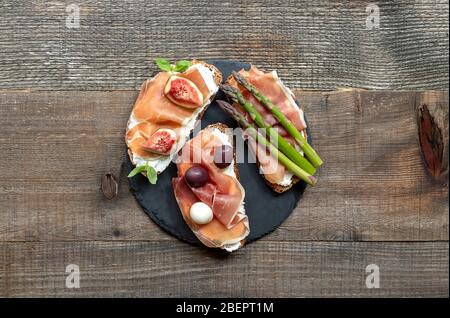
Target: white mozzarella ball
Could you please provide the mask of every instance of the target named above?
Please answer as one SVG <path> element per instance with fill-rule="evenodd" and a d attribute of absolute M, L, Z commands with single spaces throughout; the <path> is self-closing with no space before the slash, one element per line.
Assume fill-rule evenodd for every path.
<path fill-rule="evenodd" d="M 193 221 L 198 224 L 206 224 L 210 222 L 213 218 L 213 213 L 211 208 L 206 204 L 202 202 L 196 202 L 191 206 L 190 211 L 190 216 Z"/>

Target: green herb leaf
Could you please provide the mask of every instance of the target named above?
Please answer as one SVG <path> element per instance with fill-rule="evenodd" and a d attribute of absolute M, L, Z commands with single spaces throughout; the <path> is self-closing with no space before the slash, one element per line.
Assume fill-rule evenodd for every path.
<path fill-rule="evenodd" d="M 191 65 L 192 64 L 191 61 L 185 60 L 181 60 L 176 62 L 175 69 L 176 72 L 182 72 L 189 68 Z"/>
<path fill-rule="evenodd" d="M 168 60 L 167 60 L 163 58 L 156 58 L 155 62 L 158 67 L 163 71 L 165 71 L 169 72 L 173 70 L 173 68 Z"/>
<path fill-rule="evenodd" d="M 146 166 L 144 165 L 140 165 L 142 166 L 137 166 L 128 174 L 128 178 L 132 177 L 146 170 Z"/>
<path fill-rule="evenodd" d="M 149 182 L 152 184 L 156 184 L 157 178 L 157 173 L 153 167 L 149 165 L 147 165 L 146 170 L 147 177 Z"/>

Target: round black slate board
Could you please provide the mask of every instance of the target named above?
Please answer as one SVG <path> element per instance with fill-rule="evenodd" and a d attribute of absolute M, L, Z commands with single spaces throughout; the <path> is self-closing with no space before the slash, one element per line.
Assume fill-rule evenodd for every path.
<path fill-rule="evenodd" d="M 240 176 L 240 181 L 246 191 L 245 206 L 250 225 L 250 233 L 247 239 L 247 243 L 254 241 L 273 231 L 289 216 L 299 201 L 306 186 L 305 182 L 299 182 L 291 190 L 279 195 L 266 185 L 263 179 L 259 174 L 258 169 L 255 163 L 250 163 L 246 162 L 238 164 Z M 198 245 L 202 245 L 184 221 L 174 196 L 171 181 L 177 174 L 176 164 L 171 163 L 169 167 L 158 176 L 158 181 L 156 185 L 150 185 L 145 177 L 139 175 L 129 179 L 131 190 L 139 204 L 152 220 L 170 234 L 184 241 Z M 214 123 L 220 122 L 232 127 L 237 127 L 236 122 L 222 111 L 214 101 L 218 99 L 226 99 L 220 91 L 203 116 L 201 123 L 202 128 Z M 247 63 L 219 60 L 207 61 L 219 68 L 225 80 L 233 70 L 247 69 L 251 66 Z M 133 167 L 129 159 L 126 163 L 127 175 Z M 308 130 L 308 138 L 310 142 L 310 134 Z"/>

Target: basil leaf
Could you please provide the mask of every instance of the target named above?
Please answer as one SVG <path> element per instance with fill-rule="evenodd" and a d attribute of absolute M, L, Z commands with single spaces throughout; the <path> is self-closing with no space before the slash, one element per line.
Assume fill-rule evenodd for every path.
<path fill-rule="evenodd" d="M 172 67 L 169 61 L 165 59 L 161 58 L 156 58 L 155 63 L 162 71 L 166 71 L 168 72 L 172 71 Z"/>
<path fill-rule="evenodd" d="M 156 184 L 157 178 L 157 174 L 155 170 L 152 166 L 148 165 L 147 164 L 146 171 L 147 177 L 149 182 L 152 184 Z"/>
<path fill-rule="evenodd" d="M 145 171 L 146 167 L 145 165 L 140 165 L 142 166 L 137 166 L 129 173 L 127 177 L 129 178 L 134 176 L 141 172 Z"/>
<path fill-rule="evenodd" d="M 182 72 L 189 68 L 191 66 L 191 62 L 187 60 L 180 60 L 179 62 L 178 60 L 175 66 L 175 71 L 178 72 Z"/>

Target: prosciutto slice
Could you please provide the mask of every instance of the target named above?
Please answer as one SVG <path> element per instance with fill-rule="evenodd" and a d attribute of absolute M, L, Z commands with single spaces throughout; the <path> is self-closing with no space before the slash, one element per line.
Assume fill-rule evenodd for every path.
<path fill-rule="evenodd" d="M 300 131 L 305 131 L 306 126 L 303 111 L 295 102 L 293 93 L 282 83 L 275 71 L 267 73 L 262 72 L 252 65 L 249 71 L 243 69 L 238 72 L 243 76 L 263 94 L 271 100 L 280 110 L 294 125 Z M 249 138 L 249 144 L 258 159 L 260 163 L 260 168 L 269 182 L 277 184 L 283 181 L 286 173 L 286 169 L 283 165 L 279 164 L 277 160 L 268 153 L 266 149 Z M 242 92 L 245 98 L 251 102 L 263 117 L 266 123 L 273 126 L 278 132 L 282 136 L 289 142 L 295 146 L 297 146 L 292 138 L 289 134 L 266 107 L 265 107 L 249 92 L 237 83 L 234 78 L 230 78 L 228 83 Z M 248 121 L 252 122 L 251 116 L 238 105 L 234 104 L 246 117 Z"/>
<path fill-rule="evenodd" d="M 214 247 L 231 248 L 231 246 L 239 247 L 241 241 L 249 234 L 249 228 L 248 219 L 242 208 L 245 195 L 245 191 L 235 176 L 230 175 L 215 166 L 213 162 L 214 152 L 215 147 L 221 146 L 223 144 L 222 140 L 212 133 L 212 129 L 207 128 L 199 133 L 197 136 L 185 144 L 177 160 L 178 176 L 172 180 L 174 192 L 176 198 L 184 219 L 190 228 L 203 244 L 210 247 Z M 189 168 L 199 164 L 206 168 L 209 174 L 209 180 L 204 186 L 195 188 L 190 187 L 185 181 L 184 175 Z M 203 225 L 197 224 L 190 219 L 190 208 L 193 203 L 201 201 L 211 207 L 214 216 L 211 222 Z"/>
<path fill-rule="evenodd" d="M 196 109 L 185 108 L 177 105 L 170 101 L 164 94 L 164 88 L 171 74 L 167 72 L 160 72 L 153 78 L 144 82 L 141 87 L 140 93 L 134 105 L 130 119 L 133 123 L 129 122 L 125 138 L 129 149 L 134 156 L 147 159 L 155 158 L 161 156 L 144 150 L 141 146 L 145 140 L 157 130 L 161 128 L 169 128 L 174 130 L 178 135 L 187 120 L 192 117 Z M 178 75 L 188 78 L 201 90 L 203 94 L 207 93 L 207 87 L 205 81 L 196 67 L 188 69 L 185 73 L 181 73 Z"/>

